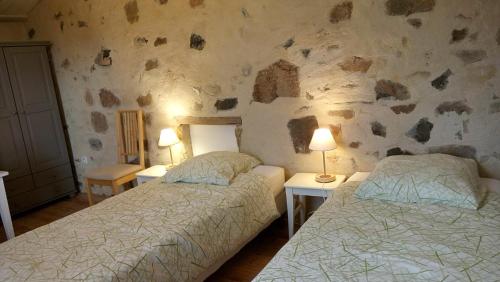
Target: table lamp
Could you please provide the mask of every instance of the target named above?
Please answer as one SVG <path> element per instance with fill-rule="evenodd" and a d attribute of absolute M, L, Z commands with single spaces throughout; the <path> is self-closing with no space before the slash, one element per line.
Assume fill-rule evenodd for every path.
<path fill-rule="evenodd" d="M 315 151 L 322 151 L 323 161 L 323 174 L 317 174 L 315 178 L 316 181 L 322 183 L 326 183 L 335 181 L 335 175 L 331 175 L 326 173 L 325 152 L 326 151 L 334 150 L 336 148 L 336 144 L 330 130 L 326 128 L 320 128 L 315 130 L 313 136 L 309 145 L 309 149 Z"/>
<path fill-rule="evenodd" d="M 175 132 L 172 128 L 167 128 L 161 130 L 158 146 L 168 146 L 170 154 L 170 158 L 171 162 L 170 166 L 173 166 L 174 162 L 173 161 L 172 151 L 171 146 L 179 142 L 179 140 Z"/>

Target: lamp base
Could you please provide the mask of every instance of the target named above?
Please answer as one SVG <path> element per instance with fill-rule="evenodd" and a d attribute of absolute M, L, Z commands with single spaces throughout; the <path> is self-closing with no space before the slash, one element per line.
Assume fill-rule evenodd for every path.
<path fill-rule="evenodd" d="M 321 183 L 328 183 L 332 182 L 336 180 L 336 176 L 335 175 L 323 174 L 317 174 L 315 177 L 315 181 Z"/>

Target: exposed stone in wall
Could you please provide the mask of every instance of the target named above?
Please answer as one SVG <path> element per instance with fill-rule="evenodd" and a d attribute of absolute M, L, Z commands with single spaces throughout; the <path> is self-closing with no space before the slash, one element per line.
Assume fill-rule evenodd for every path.
<path fill-rule="evenodd" d="M 203 4 L 204 0 L 189 0 L 189 3 L 192 8 L 194 8 Z"/>
<path fill-rule="evenodd" d="M 437 114 L 441 115 L 448 112 L 454 112 L 460 115 L 463 113 L 471 114 L 472 110 L 464 101 L 449 101 L 441 103 L 435 110 Z"/>
<path fill-rule="evenodd" d="M 111 50 L 103 48 L 98 52 L 98 53 L 95 59 L 95 64 L 99 65 L 100 66 L 108 66 L 112 65 Z"/>
<path fill-rule="evenodd" d="M 490 104 L 489 111 L 490 114 L 499 113 L 500 111 L 500 101 L 498 102 L 494 102 Z"/>
<path fill-rule="evenodd" d="M 422 26 L 422 20 L 418 18 L 409 18 L 411 19 L 407 19 L 408 24 L 409 24 L 415 28 L 418 29 Z"/>
<path fill-rule="evenodd" d="M 406 150 L 403 150 L 399 147 L 395 147 L 388 150 L 387 149 L 386 155 L 387 157 L 395 155 L 412 155 L 414 154 Z"/>
<path fill-rule="evenodd" d="M 468 67 L 467 70 L 467 79 L 472 82 L 479 83 L 481 84 L 495 77 L 497 73 L 497 69 L 495 65 L 490 65 L 484 66 L 478 65 L 480 66 Z"/>
<path fill-rule="evenodd" d="M 147 126 L 151 126 L 152 125 L 153 115 L 150 113 L 145 113 L 144 116 L 144 121 Z"/>
<path fill-rule="evenodd" d="M 198 112 L 202 111 L 204 105 L 202 104 L 204 103 L 196 102 L 194 104 L 194 110 Z"/>
<path fill-rule="evenodd" d="M 251 16 L 250 15 L 247 9 L 245 8 L 241 8 L 241 12 L 243 16 L 243 17 L 247 18 Z"/>
<path fill-rule="evenodd" d="M 311 50 L 310 48 L 305 48 L 307 49 L 301 49 L 301 52 L 304 58 L 308 58 L 310 54 Z"/>
<path fill-rule="evenodd" d="M 348 20 L 351 18 L 353 7 L 353 3 L 350 1 L 346 1 L 336 5 L 332 10 L 330 14 L 330 22 L 335 24 L 341 21 Z"/>
<path fill-rule="evenodd" d="M 373 135 L 384 137 L 386 137 L 386 127 L 379 122 L 377 121 L 373 121 L 375 122 L 371 122 L 371 128 Z"/>
<path fill-rule="evenodd" d="M 426 143 L 430 138 L 430 135 L 433 128 L 433 123 L 429 122 L 427 118 L 423 118 L 419 120 L 419 121 L 413 128 L 408 131 L 406 135 L 414 139 L 418 142 L 422 143 Z"/>
<path fill-rule="evenodd" d="M 29 39 L 33 39 L 36 33 L 35 29 L 34 28 L 30 28 L 28 31 L 28 37 Z"/>
<path fill-rule="evenodd" d="M 288 127 L 290 136 L 294 147 L 295 153 L 310 153 L 309 144 L 312 138 L 315 129 L 319 128 L 318 122 L 315 116 L 308 116 L 296 119 L 292 119 L 288 122 L 287 127 Z"/>
<path fill-rule="evenodd" d="M 300 96 L 300 91 L 298 71 L 298 67 L 284 60 L 280 60 L 267 68 L 258 72 L 254 86 L 253 97 L 254 101 L 264 103 L 270 103 L 278 97 L 296 97 Z"/>
<path fill-rule="evenodd" d="M 349 109 L 345 109 L 347 110 L 332 110 L 328 112 L 328 115 L 335 117 L 342 117 L 345 119 L 352 119 L 355 115 L 354 111 Z"/>
<path fill-rule="evenodd" d="M 244 65 L 241 69 L 241 72 L 243 76 L 248 77 L 252 72 L 252 66 L 248 64 Z"/>
<path fill-rule="evenodd" d="M 479 32 L 476 32 L 469 35 L 469 37 L 470 41 L 475 42 L 477 39 L 479 35 Z"/>
<path fill-rule="evenodd" d="M 155 0 L 155 2 L 157 2 L 161 5 L 167 4 L 168 2 L 168 0 Z"/>
<path fill-rule="evenodd" d="M 204 92 L 211 96 L 218 96 L 222 93 L 222 89 L 220 85 L 216 84 L 208 84 L 210 85 L 206 85 L 203 89 Z"/>
<path fill-rule="evenodd" d="M 429 148 L 429 153 L 438 153 L 447 154 L 459 157 L 475 159 L 476 157 L 476 150 L 477 149 L 472 146 L 466 145 L 461 145 L 451 144 L 453 145 L 435 146 Z"/>
<path fill-rule="evenodd" d="M 462 28 L 464 29 L 454 29 L 452 32 L 452 36 L 450 40 L 450 42 L 451 44 L 462 41 L 467 35 L 468 33 L 468 29 L 466 28 Z"/>
<path fill-rule="evenodd" d="M 167 44 L 167 38 L 165 37 L 157 37 L 154 42 L 154 46 L 156 47 Z"/>
<path fill-rule="evenodd" d="M 136 100 L 137 102 L 140 107 L 144 107 L 148 106 L 152 104 L 152 96 L 149 92 L 147 95 L 140 95 Z"/>
<path fill-rule="evenodd" d="M 426 79 L 430 77 L 431 75 L 431 73 L 427 71 L 416 71 L 407 76 L 409 78 L 419 78 Z"/>
<path fill-rule="evenodd" d="M 141 47 L 139 46 L 144 46 L 148 43 L 148 39 L 146 37 L 138 36 L 134 38 L 134 43 L 135 45 Z"/>
<path fill-rule="evenodd" d="M 205 46 L 206 42 L 204 38 L 201 36 L 197 34 L 193 33 L 190 38 L 190 48 L 198 50 L 203 50 Z"/>
<path fill-rule="evenodd" d="M 448 78 L 453 74 L 451 70 L 449 69 L 448 69 L 438 77 L 431 82 L 431 85 L 435 88 L 442 91 L 442 90 L 446 89 L 446 88 L 448 84 Z"/>
<path fill-rule="evenodd" d="M 287 49 L 292 46 L 295 42 L 294 38 L 291 38 L 289 39 L 282 45 L 284 49 Z"/>
<path fill-rule="evenodd" d="M 119 106 L 120 104 L 120 99 L 113 94 L 110 90 L 103 88 L 101 89 L 100 90 L 99 95 L 101 103 L 102 106 L 106 108 L 111 108 L 114 106 Z"/>
<path fill-rule="evenodd" d="M 102 141 L 100 139 L 96 138 L 89 138 L 88 141 L 90 148 L 95 151 L 100 151 L 103 147 Z"/>
<path fill-rule="evenodd" d="M 59 11 L 55 14 L 54 15 L 54 19 L 56 20 L 60 20 L 63 16 L 63 15 L 61 11 Z"/>
<path fill-rule="evenodd" d="M 327 51 L 331 51 L 340 49 L 340 46 L 337 44 L 331 44 L 333 45 L 329 45 L 327 48 Z"/>
<path fill-rule="evenodd" d="M 362 143 L 358 141 L 354 141 L 356 142 L 351 142 L 349 145 L 350 148 L 354 148 L 355 149 L 359 148 Z"/>
<path fill-rule="evenodd" d="M 313 107 L 311 106 L 303 106 L 298 109 L 294 111 L 296 112 L 293 113 L 298 114 L 303 113 L 308 111 Z"/>
<path fill-rule="evenodd" d="M 87 89 L 85 93 L 85 98 L 84 96 L 85 101 L 88 106 L 92 106 L 94 104 L 94 100 L 91 91 Z"/>
<path fill-rule="evenodd" d="M 218 99 L 214 105 L 218 112 L 219 111 L 230 110 L 235 108 L 237 106 L 238 102 L 238 98 L 227 98 L 223 99 Z"/>
<path fill-rule="evenodd" d="M 351 83 L 346 84 L 341 86 L 343 88 L 349 89 L 353 89 L 359 87 L 359 85 L 357 84 Z"/>
<path fill-rule="evenodd" d="M 333 137 L 337 145 L 339 145 L 343 144 L 342 135 L 342 129 L 341 124 L 336 124 L 334 125 L 330 124 L 329 127 Z"/>
<path fill-rule="evenodd" d="M 372 64 L 372 60 L 361 58 L 363 57 L 354 56 L 344 60 L 343 62 L 338 64 L 342 70 L 350 72 L 359 72 L 366 73 Z"/>
<path fill-rule="evenodd" d="M 410 113 L 415 109 L 416 105 L 417 104 L 410 104 L 406 105 L 402 105 L 392 106 L 391 109 L 395 114 L 399 114 L 403 113 L 406 114 Z"/>
<path fill-rule="evenodd" d="M 100 133 L 106 133 L 108 129 L 108 125 L 107 120 L 105 115 L 99 112 L 94 111 L 92 112 L 91 113 L 91 123 L 93 128 L 95 132 Z"/>
<path fill-rule="evenodd" d="M 410 94 L 406 86 L 399 83 L 388 80 L 378 80 L 375 87 L 376 96 L 376 100 L 383 99 L 402 100 L 406 100 L 410 98 Z"/>
<path fill-rule="evenodd" d="M 145 66 L 145 71 L 149 71 L 155 69 L 159 67 L 159 64 L 158 59 L 154 58 L 156 59 L 150 59 L 146 61 Z"/>
<path fill-rule="evenodd" d="M 77 23 L 77 24 L 79 28 L 88 27 L 88 26 L 87 22 L 79 20 Z"/>
<path fill-rule="evenodd" d="M 68 69 L 70 65 L 70 63 L 68 59 L 66 57 L 66 60 L 65 58 L 61 64 L 61 67 L 65 69 Z"/>
<path fill-rule="evenodd" d="M 138 6 L 136 0 L 130 0 L 125 4 L 124 8 L 127 20 L 130 24 L 132 24 L 139 21 L 139 11 Z"/>
<path fill-rule="evenodd" d="M 454 53 L 458 58 L 462 60 L 462 62 L 466 65 L 481 61 L 487 57 L 487 55 L 486 51 L 482 50 L 462 50 Z"/>
<path fill-rule="evenodd" d="M 435 5 L 435 0 L 388 0 L 386 3 L 386 12 L 388 15 L 395 16 L 399 15 L 408 16 L 414 13 L 427 12 L 432 11 Z"/>

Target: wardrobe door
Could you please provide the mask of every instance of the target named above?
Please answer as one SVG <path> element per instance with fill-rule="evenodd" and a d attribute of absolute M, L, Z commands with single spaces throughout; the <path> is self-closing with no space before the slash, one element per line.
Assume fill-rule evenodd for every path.
<path fill-rule="evenodd" d="M 15 101 L 19 114 L 19 118 L 26 145 L 30 165 L 33 172 L 37 172 L 63 164 L 69 161 L 62 125 L 60 117 L 46 49 L 44 46 L 31 46 L 29 47 L 8 47 L 4 48 L 4 52 Z"/>
<path fill-rule="evenodd" d="M 20 125 L 14 100 L 3 54 L 0 53 L 0 132 L 1 136 L 0 155 L 0 170 L 8 171 L 9 175 L 6 180 L 11 179 L 31 174 L 27 156 Z"/>

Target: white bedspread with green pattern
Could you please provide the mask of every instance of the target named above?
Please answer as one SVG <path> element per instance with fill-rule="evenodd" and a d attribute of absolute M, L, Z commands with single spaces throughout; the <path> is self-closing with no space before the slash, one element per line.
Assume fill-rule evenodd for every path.
<path fill-rule="evenodd" d="M 479 210 L 466 209 L 435 205 L 422 205 L 390 203 L 373 200 L 361 200 L 353 197 L 353 193 L 360 182 L 350 182 L 335 191 L 333 197 L 327 200 L 280 251 L 257 277 L 254 281 L 500 281 L 500 194 L 491 192 L 484 207 Z"/>
<path fill-rule="evenodd" d="M 157 179 L 106 200 L 101 203 L 29 232 L 0 245 L 0 281 L 32 280 L 37 281 L 86 280 L 99 281 L 189 281 L 201 278 L 213 264 L 231 254 L 279 215 L 275 203 L 272 193 L 264 183 L 263 177 L 252 173 L 238 175 L 229 187 L 199 184 L 161 184 L 162 179 Z"/>

